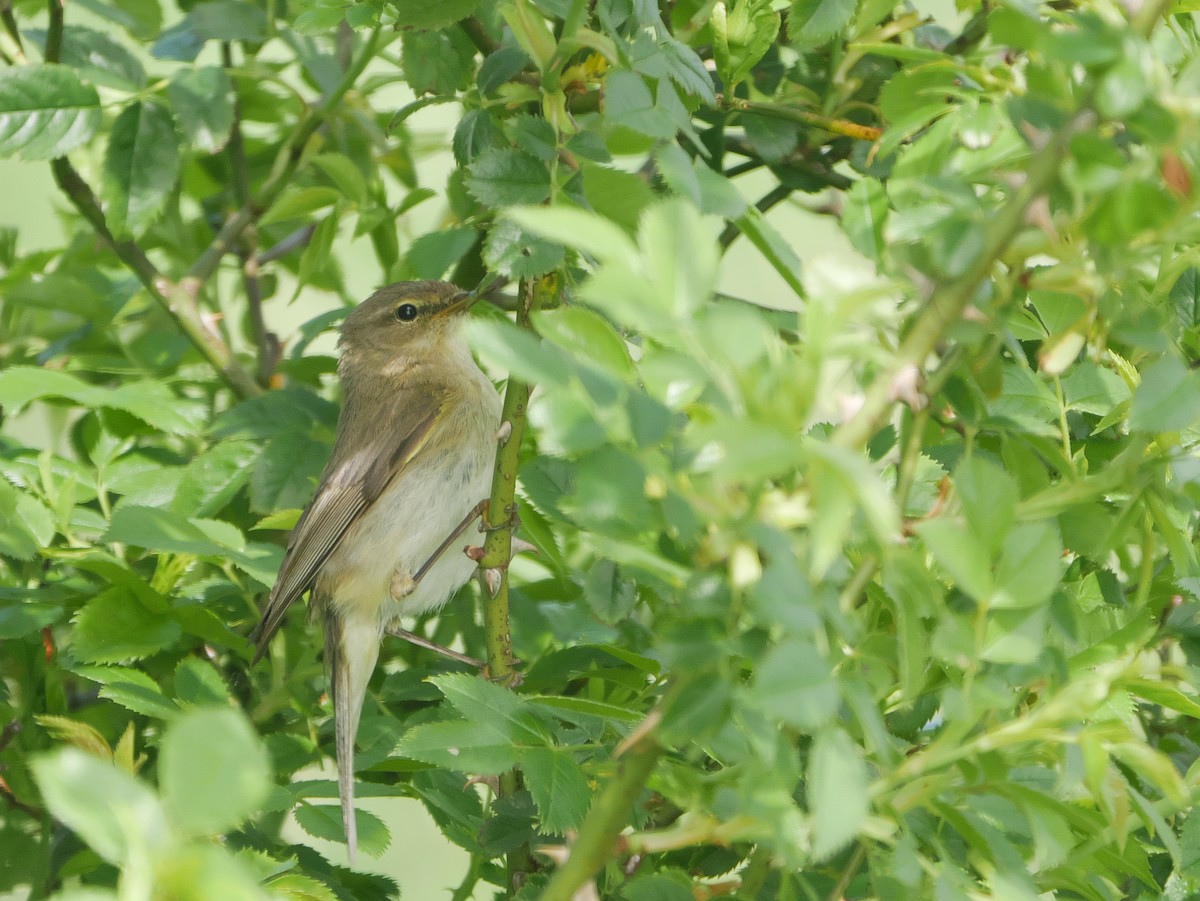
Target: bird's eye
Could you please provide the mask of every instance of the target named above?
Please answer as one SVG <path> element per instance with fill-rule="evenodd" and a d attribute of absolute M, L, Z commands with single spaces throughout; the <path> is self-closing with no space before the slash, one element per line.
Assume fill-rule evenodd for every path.
<path fill-rule="evenodd" d="M 399 321 L 409 322 L 414 320 L 418 314 L 418 310 L 416 306 L 410 303 L 406 303 L 399 306 L 395 311 L 395 316 Z"/>

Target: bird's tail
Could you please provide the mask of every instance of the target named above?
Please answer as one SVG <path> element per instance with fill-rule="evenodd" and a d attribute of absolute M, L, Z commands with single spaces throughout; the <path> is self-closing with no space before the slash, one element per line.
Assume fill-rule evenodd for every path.
<path fill-rule="evenodd" d="M 354 746 L 366 689 L 376 663 L 381 643 L 380 626 L 377 618 L 345 617 L 330 609 L 326 618 L 326 657 L 329 666 L 334 707 L 339 793 L 350 864 L 354 862 L 357 840 L 354 800 Z"/>

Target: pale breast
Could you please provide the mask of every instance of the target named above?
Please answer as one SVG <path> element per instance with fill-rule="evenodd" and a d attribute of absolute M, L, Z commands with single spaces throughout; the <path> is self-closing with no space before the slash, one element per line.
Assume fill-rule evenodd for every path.
<path fill-rule="evenodd" d="M 476 565 L 460 552 L 463 545 L 482 541 L 474 524 L 433 566 L 411 594 L 397 602 L 389 598 L 392 576 L 399 566 L 411 574 L 426 561 L 473 507 L 490 493 L 500 411 L 499 397 L 486 377 L 471 363 L 474 376 L 470 389 L 429 438 L 422 452 L 404 468 L 347 532 L 318 575 L 318 589 L 339 612 L 379 618 L 380 626 L 399 615 L 413 615 L 439 607 L 471 577 Z"/>

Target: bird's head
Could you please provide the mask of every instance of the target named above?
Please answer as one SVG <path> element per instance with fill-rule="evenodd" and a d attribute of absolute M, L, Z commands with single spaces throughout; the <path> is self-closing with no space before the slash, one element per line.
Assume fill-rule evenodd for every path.
<path fill-rule="evenodd" d="M 438 281 L 396 282 L 380 288 L 351 312 L 344 322 L 339 343 L 344 355 L 366 356 L 385 361 L 389 359 L 437 357 L 455 350 L 446 343 L 456 337 L 467 310 L 479 297 L 479 292 L 465 292 L 450 283 Z"/>

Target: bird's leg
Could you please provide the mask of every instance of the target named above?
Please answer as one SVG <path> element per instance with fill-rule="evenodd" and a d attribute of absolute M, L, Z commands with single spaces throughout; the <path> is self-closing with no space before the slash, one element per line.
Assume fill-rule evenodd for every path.
<path fill-rule="evenodd" d="M 417 634 L 394 625 L 388 625 L 385 629 L 386 634 L 400 638 L 419 647 L 433 651 L 454 660 L 482 670 L 487 666 L 484 661 L 474 658 L 428 640 Z"/>
<path fill-rule="evenodd" d="M 430 569 L 441 557 L 467 530 L 475 519 L 486 513 L 490 501 L 485 499 L 476 504 L 456 527 L 421 566 L 413 573 L 397 568 L 393 573 L 390 588 L 391 597 L 395 600 L 399 600 L 411 594 Z"/>

